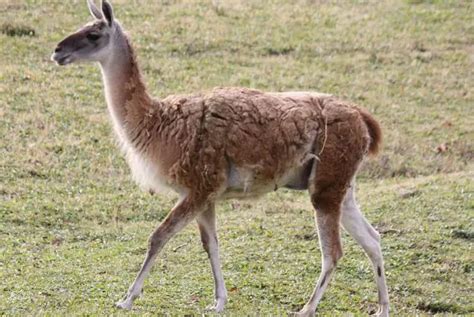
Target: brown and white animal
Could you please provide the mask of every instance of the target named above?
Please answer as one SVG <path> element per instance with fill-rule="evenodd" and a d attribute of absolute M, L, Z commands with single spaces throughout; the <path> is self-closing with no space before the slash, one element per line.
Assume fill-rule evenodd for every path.
<path fill-rule="evenodd" d="M 130 309 L 134 299 L 141 294 L 143 282 L 160 251 L 171 238 L 193 220 L 197 221 L 203 245 L 209 256 L 215 284 L 215 304 L 210 308 L 218 312 L 222 311 L 227 300 L 227 293 L 220 266 L 214 207 L 217 200 L 228 198 L 242 198 L 259 195 L 283 187 L 308 191 L 314 208 L 322 253 L 322 269 L 313 293 L 298 315 L 313 315 L 341 256 L 340 223 L 363 248 L 373 264 L 378 290 L 380 316 L 388 316 L 389 303 L 378 233 L 366 220 L 361 213 L 354 196 L 355 175 L 365 156 L 377 152 L 381 138 L 380 127 L 373 117 L 364 110 L 329 95 L 307 92 L 266 93 L 246 88 L 219 88 L 207 93 L 170 96 L 164 99 L 153 99 L 148 93 L 141 76 L 132 47 L 120 24 L 114 17 L 111 5 L 104 0 L 100 10 L 92 1 L 88 0 L 88 7 L 95 20 L 67 37 L 57 45 L 51 59 L 61 66 L 82 60 L 99 62 L 102 71 L 108 108 L 111 115 L 115 131 L 121 143 L 134 177 L 144 188 L 156 191 L 163 187 L 171 188 L 180 195 L 179 201 L 150 237 L 148 249 L 142 268 L 123 301 L 118 302 L 117 307 Z"/>

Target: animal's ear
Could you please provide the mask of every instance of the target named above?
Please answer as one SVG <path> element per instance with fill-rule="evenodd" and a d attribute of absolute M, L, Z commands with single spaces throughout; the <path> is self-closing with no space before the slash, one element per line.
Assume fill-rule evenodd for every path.
<path fill-rule="evenodd" d="M 102 13 L 97 7 L 93 1 L 94 0 L 87 0 L 87 4 L 90 12 L 93 17 L 97 19 L 101 20 L 104 18 Z"/>
<path fill-rule="evenodd" d="M 109 25 L 110 26 L 112 26 L 113 20 L 114 20 L 113 11 L 111 4 L 106 0 L 103 0 L 102 3 L 102 11 L 105 18 Z"/>

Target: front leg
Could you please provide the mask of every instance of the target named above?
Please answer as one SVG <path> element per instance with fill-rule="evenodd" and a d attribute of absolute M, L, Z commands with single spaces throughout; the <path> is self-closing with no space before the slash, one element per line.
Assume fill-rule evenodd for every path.
<path fill-rule="evenodd" d="M 221 263 L 220 265 L 218 242 L 216 231 L 216 223 L 214 205 L 213 203 L 207 209 L 197 216 L 197 220 L 203 246 L 209 257 L 215 285 L 215 300 L 214 305 L 212 305 L 207 309 L 217 312 L 222 312 L 227 301 L 227 293 L 221 269 Z"/>
<path fill-rule="evenodd" d="M 189 196 L 177 202 L 177 204 L 164 220 L 153 233 L 150 237 L 148 249 L 146 257 L 141 269 L 132 285 L 130 287 L 124 299 L 116 303 L 116 307 L 124 309 L 131 309 L 134 300 L 141 295 L 144 281 L 150 270 L 156 257 L 165 245 L 172 237 L 186 226 L 200 211 L 204 209 L 205 204 L 200 202 L 205 201 L 196 199 L 191 196 Z"/>

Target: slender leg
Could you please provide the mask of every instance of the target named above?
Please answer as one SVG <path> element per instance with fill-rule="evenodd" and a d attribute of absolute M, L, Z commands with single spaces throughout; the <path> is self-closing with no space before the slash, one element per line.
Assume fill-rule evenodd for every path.
<path fill-rule="evenodd" d="M 342 223 L 344 228 L 358 243 L 362 247 L 373 264 L 378 291 L 379 309 L 377 315 L 380 316 L 389 316 L 389 300 L 383 264 L 383 258 L 380 245 L 380 237 L 378 233 L 367 221 L 362 214 L 355 198 L 354 189 L 354 185 L 348 191 L 344 200 L 342 210 Z"/>
<path fill-rule="evenodd" d="M 131 309 L 134 299 L 140 296 L 144 281 L 150 270 L 157 255 L 168 241 L 177 233 L 182 229 L 193 219 L 194 219 L 197 213 L 202 210 L 204 204 L 200 203 L 195 199 L 189 196 L 178 202 L 178 203 L 152 234 L 149 239 L 149 243 L 148 250 L 140 271 L 132 285 L 131 285 L 125 298 L 116 304 L 117 307 L 125 309 Z"/>
<path fill-rule="evenodd" d="M 340 216 L 339 207 L 334 206 L 333 208 L 327 209 L 318 208 L 316 214 L 316 218 L 321 251 L 322 251 L 322 269 L 315 288 L 310 299 L 305 305 L 300 312 L 297 313 L 298 316 L 313 316 L 318 305 L 330 281 L 338 260 L 342 257 L 342 249 L 340 239 L 340 233 L 339 228 Z"/>
<path fill-rule="evenodd" d="M 216 223 L 214 206 L 213 204 L 207 209 L 197 216 L 197 220 L 203 246 L 209 257 L 215 285 L 215 303 L 207 309 L 217 312 L 222 312 L 227 301 L 227 293 L 224 281 L 219 258 L 219 252 L 218 241 L 216 231 Z"/>

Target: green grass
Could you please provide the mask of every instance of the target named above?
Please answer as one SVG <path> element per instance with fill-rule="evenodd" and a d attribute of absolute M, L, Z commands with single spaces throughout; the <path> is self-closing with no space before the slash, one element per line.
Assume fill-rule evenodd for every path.
<path fill-rule="evenodd" d="M 382 155 L 364 165 L 357 194 L 366 216 L 381 231 L 393 315 L 438 314 L 474 314 L 473 300 L 474 136 L 473 126 L 474 96 L 474 7 L 471 1 L 275 1 L 175 1 L 143 2 L 115 0 L 115 14 L 132 36 L 150 91 L 156 96 L 210 89 L 215 86 L 248 86 L 265 90 L 311 90 L 332 93 L 357 102 L 372 111 L 384 126 L 385 143 Z M 194 224 L 167 245 L 146 284 L 145 293 L 131 313 L 118 311 L 112 305 L 123 295 L 138 270 L 145 252 L 147 237 L 172 206 L 175 196 L 150 196 L 139 191 L 130 179 L 128 169 L 113 141 L 97 66 L 85 64 L 60 69 L 48 61 L 55 44 L 89 19 L 85 1 L 20 1 L 4 0 L 0 2 L 0 306 L 0 315 L 109 315 L 200 314 L 212 300 L 212 281 L 207 258 L 202 250 Z M 320 265 L 318 244 L 314 234 L 313 215 L 306 193 L 279 191 L 256 201 L 225 201 L 218 207 L 223 269 L 230 297 L 226 312 L 230 315 L 282 315 L 300 308 L 309 296 Z M 318 311 L 323 315 L 346 314 L 366 315 L 376 309 L 376 291 L 369 262 L 353 241 L 344 233 L 345 255 Z"/>

